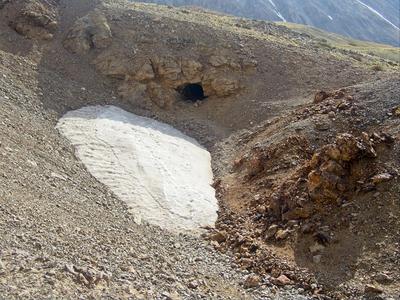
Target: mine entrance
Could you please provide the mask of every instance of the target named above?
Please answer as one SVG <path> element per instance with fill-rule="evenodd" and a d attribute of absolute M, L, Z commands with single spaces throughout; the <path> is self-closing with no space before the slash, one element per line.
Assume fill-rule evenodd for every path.
<path fill-rule="evenodd" d="M 195 102 L 199 100 L 203 100 L 207 97 L 205 97 L 203 88 L 201 84 L 199 83 L 196 83 L 192 84 L 187 84 L 183 86 L 179 89 L 179 91 L 183 98 L 183 100 L 190 102 Z"/>

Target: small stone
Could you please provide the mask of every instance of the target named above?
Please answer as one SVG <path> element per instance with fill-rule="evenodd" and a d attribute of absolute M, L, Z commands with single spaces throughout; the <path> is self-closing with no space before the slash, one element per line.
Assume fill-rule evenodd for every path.
<path fill-rule="evenodd" d="M 311 223 L 307 223 L 305 224 L 301 227 L 301 229 L 302 233 L 307 234 L 312 232 L 313 230 L 313 225 Z"/>
<path fill-rule="evenodd" d="M 327 122 L 320 121 L 316 121 L 315 124 L 315 128 L 320 131 L 326 131 L 330 129 L 331 125 Z"/>
<path fill-rule="evenodd" d="M 79 273 L 78 277 L 77 281 L 78 279 L 78 282 L 83 284 L 87 286 L 89 285 L 89 282 L 82 273 Z"/>
<path fill-rule="evenodd" d="M 34 167 L 37 167 L 38 166 L 36 162 L 32 160 L 29 160 L 28 158 L 27 162 Z"/>
<path fill-rule="evenodd" d="M 324 246 L 318 243 L 315 243 L 315 244 L 309 247 L 310 252 L 313 254 L 319 253 L 323 251 L 325 248 Z"/>
<path fill-rule="evenodd" d="M 383 293 L 383 289 L 382 289 L 379 287 L 372 284 L 367 284 L 365 287 L 365 293 L 374 294 L 379 294 Z"/>
<path fill-rule="evenodd" d="M 227 236 L 226 232 L 222 231 L 220 231 L 213 233 L 210 237 L 209 236 L 210 240 L 215 241 L 219 243 L 221 243 L 225 241 L 226 241 L 227 237 Z"/>
<path fill-rule="evenodd" d="M 290 285 L 292 283 L 290 279 L 285 275 L 283 275 L 283 274 L 276 278 L 273 278 L 271 281 L 275 284 L 281 286 Z"/>
<path fill-rule="evenodd" d="M 247 288 L 252 288 L 256 287 L 260 285 L 261 280 L 260 276 L 252 274 L 251 274 L 247 276 L 244 282 L 244 287 Z"/>
<path fill-rule="evenodd" d="M 64 268 L 64 270 L 72 274 L 76 274 L 76 270 L 75 272 L 74 267 L 72 264 L 66 264 Z"/>
<path fill-rule="evenodd" d="M 265 237 L 266 241 L 267 240 L 271 238 L 276 234 L 278 230 L 278 226 L 275 224 L 274 224 L 270 226 L 269 227 L 266 232 Z"/>
<path fill-rule="evenodd" d="M 50 271 L 46 272 L 46 275 L 49 276 L 55 276 L 56 274 L 57 273 L 53 270 L 48 270 Z"/>
<path fill-rule="evenodd" d="M 190 289 L 194 289 L 198 288 L 199 284 L 200 283 L 196 280 L 189 282 L 188 286 Z"/>
<path fill-rule="evenodd" d="M 323 255 L 317 255 L 313 256 L 313 261 L 315 264 L 319 264 L 321 262 L 322 256 Z"/>
<path fill-rule="evenodd" d="M 371 178 L 372 183 L 376 184 L 375 185 L 388 181 L 389 181 L 394 177 L 391 174 L 387 173 L 384 173 L 376 175 Z"/>
<path fill-rule="evenodd" d="M 267 210 L 266 206 L 264 205 L 259 205 L 257 208 L 257 212 L 261 214 L 265 214 Z"/>
<path fill-rule="evenodd" d="M 345 109 L 349 108 L 350 104 L 344 101 L 342 102 L 339 104 L 338 104 L 337 108 L 341 110 L 345 110 Z"/>
<path fill-rule="evenodd" d="M 290 232 L 288 229 L 284 230 L 283 229 L 279 229 L 276 233 L 275 236 L 276 240 L 283 240 L 287 238 L 289 236 Z"/>
<path fill-rule="evenodd" d="M 329 97 L 329 94 L 324 91 L 320 91 L 316 93 L 314 97 L 314 103 L 316 104 L 321 102 Z"/>
<path fill-rule="evenodd" d="M 169 292 L 163 292 L 161 295 L 167 300 L 178 300 L 182 299 L 177 292 L 167 293 Z"/>
<path fill-rule="evenodd" d="M 380 273 L 376 275 L 375 274 L 374 278 L 376 281 L 377 282 L 381 284 L 391 284 L 393 282 L 393 278 L 391 278 L 388 274 L 382 273 Z"/>
<path fill-rule="evenodd" d="M 288 225 L 288 227 L 297 227 L 299 223 L 299 221 L 295 220 L 291 220 L 287 223 Z"/>
<path fill-rule="evenodd" d="M 399 117 L 400 117 L 400 106 L 399 106 L 393 110 L 393 112 L 394 116 Z"/>
<path fill-rule="evenodd" d="M 338 90 L 340 91 L 336 91 L 334 95 L 334 99 L 342 99 L 345 95 L 344 91 Z"/>
<path fill-rule="evenodd" d="M 54 172 L 51 172 L 51 177 L 65 181 L 66 181 L 66 178 L 64 176 Z"/>

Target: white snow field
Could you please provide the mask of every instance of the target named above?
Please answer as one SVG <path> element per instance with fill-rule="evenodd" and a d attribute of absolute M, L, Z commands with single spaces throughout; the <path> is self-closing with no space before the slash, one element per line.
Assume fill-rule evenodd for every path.
<path fill-rule="evenodd" d="M 195 231 L 203 226 L 213 226 L 217 218 L 217 211 L 218 207 L 214 189 L 211 186 L 213 179 L 210 154 L 193 139 L 170 126 L 148 118 L 138 116 L 113 106 L 90 106 L 69 112 L 60 119 L 57 128 L 75 147 L 78 158 L 83 162 L 90 173 L 101 182 L 110 188 L 121 200 L 125 201 L 135 218 L 174 231 Z"/>

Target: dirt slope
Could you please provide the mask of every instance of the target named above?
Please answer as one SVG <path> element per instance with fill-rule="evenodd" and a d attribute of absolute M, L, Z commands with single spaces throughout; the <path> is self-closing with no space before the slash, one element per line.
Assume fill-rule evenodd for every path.
<path fill-rule="evenodd" d="M 122 202 L 90 175 L 76 158 L 72 146 L 54 129 L 58 119 L 67 111 L 94 104 L 112 104 L 138 114 L 167 122 L 194 137 L 213 151 L 215 172 L 223 180 L 238 180 L 227 174 L 235 158 L 252 148 L 254 139 L 269 139 L 269 127 L 261 125 L 276 116 L 289 115 L 277 121 L 289 124 L 298 118 L 292 109 L 301 104 L 305 111 L 311 98 L 318 89 L 332 90 L 370 80 L 383 79 L 365 88 L 366 98 L 383 104 L 370 112 L 377 120 L 391 106 L 396 105 L 397 81 L 392 79 L 396 66 L 372 56 L 357 56 L 341 51 L 326 51 L 302 35 L 272 24 L 218 16 L 202 12 L 140 4 L 129 4 L 123 1 L 42 1 L 17 0 L 0 2 L 5 5 L 0 9 L 0 154 L 0 224 L 0 298 L 50 298 L 201 299 L 261 299 L 280 296 L 285 299 L 301 299 L 319 289 L 289 274 L 295 284 L 279 290 L 276 280 L 287 269 L 285 265 L 276 272 L 251 267 L 239 269 L 243 262 L 234 259 L 236 250 L 231 243 L 235 233 L 242 230 L 232 226 L 232 235 L 210 245 L 204 240 L 186 235 L 175 235 L 149 225 L 136 225 Z M 236 213 L 231 215 L 224 207 L 235 204 L 235 199 L 220 198 L 220 224 L 243 213 L 243 219 L 252 218 L 253 182 L 246 183 L 242 191 L 250 191 Z M 196 102 L 184 101 L 180 92 L 191 83 L 202 87 L 206 99 Z M 244 129 L 255 134 L 243 140 L 236 140 Z M 274 134 L 284 136 L 287 127 L 278 125 Z M 307 262 L 299 251 L 298 266 L 307 268 Z M 392 91 L 388 97 L 375 97 L 375 91 Z M 333 134 L 329 139 L 320 137 L 317 147 L 334 140 Z M 370 68 L 378 64 L 388 71 L 382 72 Z M 312 151 L 298 160 L 299 165 L 308 159 Z M 258 228 L 260 222 L 253 222 L 248 229 Z M 214 247 L 227 250 L 226 255 L 216 251 Z M 386 262 L 389 269 L 397 260 Z M 324 135 L 315 130 L 315 138 Z M 237 182 L 240 194 L 243 182 Z M 326 271 L 323 276 L 335 278 Z M 396 243 L 388 242 L 387 250 Z M 324 284 L 328 281 L 316 276 Z"/>
<path fill-rule="evenodd" d="M 317 291 L 321 288 L 331 296 L 341 298 L 355 298 L 374 295 L 371 285 L 378 291 L 392 297 L 398 295 L 399 274 L 396 267 L 399 263 L 398 238 L 400 217 L 398 196 L 399 182 L 399 137 L 400 127 L 398 94 L 400 86 L 397 78 L 393 78 L 342 89 L 321 102 L 303 106 L 285 116 L 279 117 L 267 122 L 255 131 L 246 132 L 220 144 L 215 152 L 219 160 L 225 162 L 223 167 L 215 167 L 220 176 L 217 187 L 222 207 L 220 215 L 219 234 L 225 236 L 216 248 L 233 250 L 238 260 L 244 268 L 274 277 L 283 274 L 289 278 Z"/>

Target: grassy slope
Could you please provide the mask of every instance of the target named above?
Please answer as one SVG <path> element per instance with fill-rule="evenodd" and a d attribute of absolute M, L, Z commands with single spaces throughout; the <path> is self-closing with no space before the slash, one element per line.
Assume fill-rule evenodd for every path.
<path fill-rule="evenodd" d="M 277 22 L 277 24 L 282 25 L 298 32 L 307 34 L 321 41 L 321 44 L 327 44 L 327 45 L 341 49 L 350 50 L 362 53 L 363 54 L 369 54 L 373 55 L 400 63 L 400 48 L 388 45 L 352 39 L 336 34 L 327 32 L 313 27 L 300 24 L 289 23 L 283 22 Z"/>

